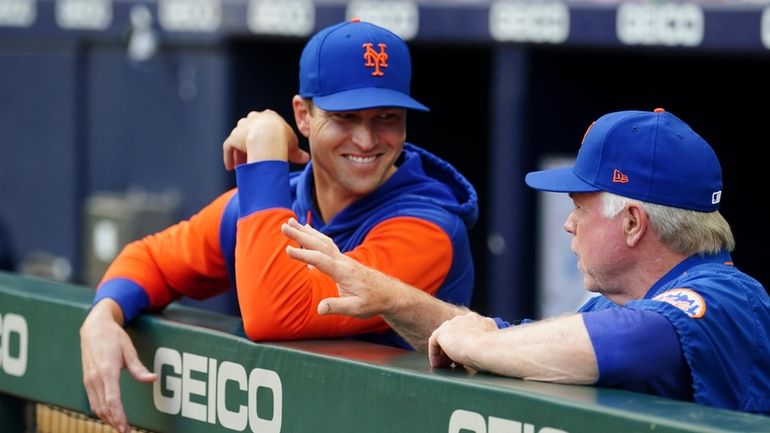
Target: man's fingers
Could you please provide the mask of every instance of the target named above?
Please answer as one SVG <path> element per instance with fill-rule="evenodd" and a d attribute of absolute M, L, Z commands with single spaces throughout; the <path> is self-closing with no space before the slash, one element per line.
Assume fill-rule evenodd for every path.
<path fill-rule="evenodd" d="M 228 170 L 234 169 L 237 165 L 236 161 L 237 155 L 237 149 L 233 147 L 235 146 L 231 135 L 223 143 L 223 156 L 225 168 Z"/>
<path fill-rule="evenodd" d="M 329 276 L 336 281 L 339 281 L 343 276 L 336 266 L 334 260 L 328 256 L 318 251 L 294 247 L 289 245 L 286 249 L 287 254 L 293 259 L 301 261 L 318 269 Z"/>
<path fill-rule="evenodd" d="M 223 144 L 223 163 L 225 167 L 225 169 L 229 171 L 233 169 L 234 166 L 232 153 L 228 151 L 228 150 Z"/>
<path fill-rule="evenodd" d="M 288 158 L 289 162 L 297 164 L 306 164 L 310 159 L 310 155 L 305 151 L 298 148 L 294 150 L 289 152 Z"/>
<path fill-rule="evenodd" d="M 288 160 L 293 163 L 299 164 L 303 164 L 308 162 L 310 158 L 310 154 L 299 147 L 298 140 L 295 133 L 290 140 L 288 150 Z"/>
<path fill-rule="evenodd" d="M 429 363 L 432 368 L 436 368 L 451 367 L 454 363 L 443 350 L 440 346 L 436 346 L 435 348 L 431 348 L 429 345 Z"/>
<path fill-rule="evenodd" d="M 332 239 L 308 225 L 301 225 L 295 218 L 291 218 L 282 226 L 282 230 L 286 236 L 296 241 L 305 248 L 321 251 L 326 254 L 332 256 L 339 254 L 339 249 L 334 243 Z"/>
<path fill-rule="evenodd" d="M 84 357 L 83 361 L 84 367 L 83 381 L 87 392 L 89 403 L 93 413 L 102 420 L 105 420 L 104 414 L 106 403 L 105 405 L 103 391 L 104 386 L 103 384 L 96 375 L 88 373 L 93 371 L 87 358 Z"/>
<path fill-rule="evenodd" d="M 428 355 L 431 368 L 436 366 L 434 360 L 437 356 L 439 350 L 440 352 L 440 347 L 437 343 L 437 328 L 430 336 L 428 340 Z"/>
<path fill-rule="evenodd" d="M 319 251 L 329 254 L 329 249 L 325 243 L 311 232 L 302 229 L 288 223 L 286 223 L 281 225 L 281 230 L 284 235 L 300 244 L 303 248 Z"/>
<path fill-rule="evenodd" d="M 247 157 L 245 153 L 237 149 L 224 149 L 223 153 L 224 163 L 226 170 L 231 171 L 237 167 L 247 162 Z"/>
<path fill-rule="evenodd" d="M 360 299 L 353 297 L 333 297 L 331 298 L 326 298 L 320 301 L 317 310 L 320 315 L 335 314 L 345 315 L 362 318 L 372 317 L 369 315 L 360 315 L 361 310 Z"/>
<path fill-rule="evenodd" d="M 445 360 L 445 356 L 439 347 L 438 349 L 434 349 L 430 350 L 429 357 L 430 368 L 438 368 L 446 366 Z"/>
<path fill-rule="evenodd" d="M 114 382 L 116 387 L 119 377 L 119 372 L 114 372 L 102 365 L 100 369 L 98 361 L 93 361 L 87 354 L 83 359 L 84 372 L 83 373 L 83 380 L 91 407 L 93 412 L 97 417 L 111 425 L 112 418 L 108 401 L 108 391 L 111 387 L 110 383 Z"/>
<path fill-rule="evenodd" d="M 128 426 L 124 410 L 122 405 L 118 378 L 116 377 L 105 381 L 104 386 L 104 405 L 101 417 L 106 422 L 118 431 L 123 432 L 128 431 Z"/>
<path fill-rule="evenodd" d="M 452 360 L 443 349 L 440 342 L 441 336 L 447 326 L 448 321 L 446 321 L 435 330 L 433 332 L 429 338 L 428 343 L 428 353 L 430 366 L 433 368 L 443 367 L 447 367 L 452 364 Z"/>
<path fill-rule="evenodd" d="M 232 166 L 230 170 L 234 169 L 239 166 L 247 162 L 247 154 L 239 149 L 232 149 L 231 154 L 232 152 Z"/>
<path fill-rule="evenodd" d="M 291 227 L 307 235 L 317 239 L 320 241 L 332 240 L 327 236 L 315 229 L 309 225 L 305 225 L 301 224 L 294 218 L 289 218 L 287 224 Z"/>
<path fill-rule="evenodd" d="M 244 140 L 249 120 L 245 118 L 241 118 L 233 129 L 223 143 L 223 156 L 225 168 L 228 170 L 232 170 L 239 165 L 246 162 L 246 152 Z"/>

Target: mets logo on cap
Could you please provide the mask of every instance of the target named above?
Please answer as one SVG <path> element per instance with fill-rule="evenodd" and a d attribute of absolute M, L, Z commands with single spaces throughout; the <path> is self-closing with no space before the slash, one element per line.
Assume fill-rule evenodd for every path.
<path fill-rule="evenodd" d="M 706 305 L 704 299 L 696 292 L 690 289 L 682 288 L 676 288 L 664 292 L 653 297 L 653 300 L 665 302 L 674 306 L 685 312 L 688 316 L 695 319 L 703 317 L 706 311 Z"/>
<path fill-rule="evenodd" d="M 364 66 L 370 68 L 374 68 L 371 76 L 383 76 L 384 72 L 380 68 L 387 68 L 388 55 L 385 50 L 387 45 L 383 43 L 378 43 L 379 52 L 375 50 L 371 41 L 363 44 L 365 51 L 363 55 L 365 61 Z"/>

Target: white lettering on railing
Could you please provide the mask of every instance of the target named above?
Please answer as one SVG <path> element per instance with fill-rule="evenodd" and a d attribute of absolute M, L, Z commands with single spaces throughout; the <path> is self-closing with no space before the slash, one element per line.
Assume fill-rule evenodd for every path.
<path fill-rule="evenodd" d="M 4 315 L 0 314 L 0 372 L 13 376 L 21 377 L 25 374 L 27 366 L 28 352 L 28 328 L 26 319 L 20 315 L 12 313 L 7 313 Z M 15 335 L 18 339 L 18 345 L 12 345 L 11 342 Z M 17 346 L 17 351 L 12 351 L 12 346 Z"/>
<path fill-rule="evenodd" d="M 259 368 L 252 369 L 248 374 L 242 365 L 228 361 L 219 363 L 216 359 L 163 347 L 156 350 L 154 361 L 154 370 L 161 378 L 153 384 L 153 399 L 156 409 L 161 412 L 219 425 L 233 431 L 244 431 L 248 425 L 251 431 L 257 433 L 277 433 L 281 431 L 282 419 L 282 386 L 280 378 L 276 372 Z M 260 388 L 270 390 L 272 394 L 272 417 L 263 418 L 258 411 L 257 396 Z M 228 388 L 232 391 L 236 389 L 246 394 L 246 405 L 227 404 Z"/>
<path fill-rule="evenodd" d="M 461 431 L 477 433 L 535 433 L 535 425 L 514 420 L 490 416 L 485 420 L 484 416 L 476 412 L 460 409 L 456 409 L 452 414 L 449 421 L 448 433 L 460 433 Z M 569 433 L 564 430 L 544 426 L 538 429 L 537 433 Z"/>

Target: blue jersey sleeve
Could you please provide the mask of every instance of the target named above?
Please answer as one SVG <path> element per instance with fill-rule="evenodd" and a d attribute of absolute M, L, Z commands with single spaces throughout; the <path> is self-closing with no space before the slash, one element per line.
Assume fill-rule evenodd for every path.
<path fill-rule="evenodd" d="M 499 329 L 509 328 L 512 324 L 498 317 L 493 317 L 492 319 L 494 320 L 498 328 Z"/>
<path fill-rule="evenodd" d="M 493 317 L 492 319 L 494 320 L 498 328 L 499 329 L 503 329 L 521 324 L 531 323 L 535 321 L 527 318 L 518 321 L 512 322 L 505 321 L 505 320 L 498 317 Z"/>
<path fill-rule="evenodd" d="M 692 400 L 692 382 L 690 370 L 683 355 L 675 329 L 665 317 L 657 312 L 627 308 L 614 308 L 582 314 L 597 359 L 599 375 L 596 385 L 623 389 L 639 392 L 652 393 L 682 400 Z"/>
<path fill-rule="evenodd" d="M 99 288 L 92 303 L 92 306 L 105 298 L 110 298 L 116 301 L 122 310 L 124 317 L 124 325 L 130 322 L 143 311 L 148 308 L 150 303 L 148 295 L 141 286 L 131 280 L 123 278 L 116 278 L 107 281 Z"/>

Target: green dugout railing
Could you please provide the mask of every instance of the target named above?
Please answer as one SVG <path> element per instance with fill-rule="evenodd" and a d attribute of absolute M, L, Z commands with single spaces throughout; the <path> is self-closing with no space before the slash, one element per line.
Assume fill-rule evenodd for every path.
<path fill-rule="evenodd" d="M 425 355 L 377 345 L 345 340 L 325 340 L 256 344 L 243 337 L 239 319 L 173 305 L 160 314 L 141 317 L 128 328 L 137 345 L 142 361 L 162 377 L 156 384 L 139 384 L 123 372 L 122 396 L 130 424 L 156 432 L 336 432 L 561 433 L 642 432 L 770 432 L 770 417 L 733 412 L 623 391 L 532 382 L 449 369 L 430 369 Z M 89 288 L 0 272 L 0 431 L 12 433 L 21 427 L 21 401 L 35 401 L 89 414 L 88 401 L 82 385 L 78 329 L 88 310 L 93 291 Z"/>

